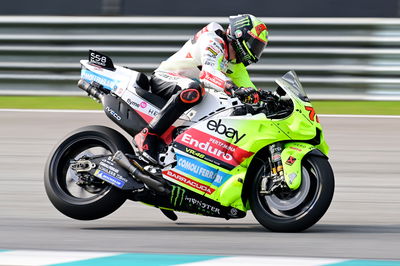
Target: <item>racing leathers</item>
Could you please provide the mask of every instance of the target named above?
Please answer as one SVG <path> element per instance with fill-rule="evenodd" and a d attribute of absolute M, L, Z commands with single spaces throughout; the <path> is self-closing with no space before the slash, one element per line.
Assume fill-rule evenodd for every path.
<path fill-rule="evenodd" d="M 153 74 L 150 81 L 152 92 L 168 100 L 167 104 L 163 108 L 156 117 L 155 116 L 148 126 L 135 136 L 135 140 L 136 144 L 143 156 L 152 163 L 157 164 L 157 145 L 159 138 L 184 112 L 200 102 L 205 94 L 204 88 L 213 89 L 219 91 L 224 91 L 231 96 L 234 94 L 239 97 L 245 96 L 241 99 L 253 102 L 257 102 L 257 93 L 254 85 L 251 81 L 247 71 L 243 63 L 236 63 L 235 60 L 229 60 L 228 41 L 221 25 L 213 22 L 209 24 L 201 30 L 192 38 L 177 52 L 165 61 L 163 61 Z"/>

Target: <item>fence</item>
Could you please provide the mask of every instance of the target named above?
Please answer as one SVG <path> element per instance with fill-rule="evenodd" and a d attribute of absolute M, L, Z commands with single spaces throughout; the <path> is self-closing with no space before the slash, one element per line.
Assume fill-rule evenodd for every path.
<path fill-rule="evenodd" d="M 213 17 L 50 17 L 4 16 L 0 19 L 0 95 L 80 95 L 84 94 L 76 87 L 80 69 L 79 60 L 87 57 L 87 51 L 91 49 L 100 51 L 112 57 L 116 64 L 126 66 L 150 74 L 160 62 L 175 52 L 188 39 L 206 24 L 214 20 L 226 26 L 227 18 Z M 261 18 L 269 26 L 270 42 L 259 62 L 249 67 L 250 74 L 257 87 L 269 89 L 275 87 L 274 80 L 292 68 L 296 71 L 312 99 L 400 100 L 400 19 L 324 18 Z"/>

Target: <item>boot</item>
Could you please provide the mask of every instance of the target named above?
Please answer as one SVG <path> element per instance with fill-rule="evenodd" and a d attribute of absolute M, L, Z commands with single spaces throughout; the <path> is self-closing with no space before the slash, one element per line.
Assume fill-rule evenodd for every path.
<path fill-rule="evenodd" d="M 150 132 L 149 128 L 146 127 L 139 133 L 134 137 L 134 141 L 140 152 L 143 157 L 153 164 L 158 164 L 158 155 L 159 137 L 157 134 L 153 133 Z"/>
<path fill-rule="evenodd" d="M 152 120 L 147 127 L 143 129 L 140 133 L 136 135 L 134 139 L 139 150 L 142 154 L 142 156 L 154 164 L 158 164 L 158 147 L 161 141 L 159 137 L 188 109 L 196 104 L 189 104 L 185 103 L 180 100 L 179 93 L 177 93 L 169 99 L 169 100 L 159 113 Z"/>

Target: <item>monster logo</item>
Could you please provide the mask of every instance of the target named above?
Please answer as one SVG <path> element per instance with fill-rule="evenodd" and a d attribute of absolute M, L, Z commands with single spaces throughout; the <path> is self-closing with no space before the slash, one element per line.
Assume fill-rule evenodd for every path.
<path fill-rule="evenodd" d="M 243 18 L 235 21 L 234 24 L 234 26 L 239 27 L 250 26 L 250 22 L 249 17 L 248 18 L 247 16 Z"/>
<path fill-rule="evenodd" d="M 182 205 L 185 195 L 185 189 L 182 188 L 178 186 L 173 185 L 172 191 L 170 196 L 170 200 L 171 204 L 175 207 L 178 207 Z"/>

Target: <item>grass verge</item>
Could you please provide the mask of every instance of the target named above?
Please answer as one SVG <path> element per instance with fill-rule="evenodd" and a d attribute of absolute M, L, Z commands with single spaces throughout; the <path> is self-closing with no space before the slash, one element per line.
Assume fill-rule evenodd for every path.
<path fill-rule="evenodd" d="M 72 96 L 67 96 L 63 97 L 59 96 L 0 96 L 0 109 L 66 109 L 89 110 L 101 110 L 103 106 L 88 97 Z M 312 103 L 317 113 L 324 114 L 351 114 L 386 115 L 400 115 L 400 102 L 392 101 L 313 101 Z"/>

